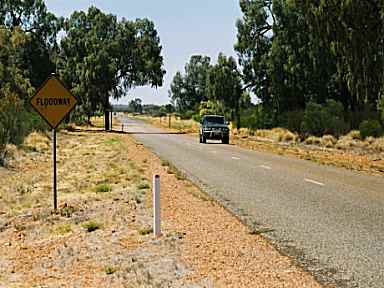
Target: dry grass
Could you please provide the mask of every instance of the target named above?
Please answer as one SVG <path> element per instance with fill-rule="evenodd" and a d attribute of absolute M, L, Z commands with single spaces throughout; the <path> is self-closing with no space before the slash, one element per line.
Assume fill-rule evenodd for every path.
<path fill-rule="evenodd" d="M 257 137 L 271 140 L 274 142 L 284 142 L 286 143 L 297 142 L 299 138 L 297 134 L 295 134 L 288 130 L 284 128 L 274 128 L 272 129 L 262 129 L 256 130 L 255 134 Z"/>
<path fill-rule="evenodd" d="M 99 128 L 104 128 L 104 117 L 100 117 L 102 116 L 98 117 L 91 117 L 91 122 L 94 127 Z"/>
<path fill-rule="evenodd" d="M 58 172 L 58 190 L 60 203 L 67 203 L 71 204 L 74 199 L 90 199 L 104 197 L 112 197 L 124 187 L 134 191 L 141 180 L 141 175 L 146 166 L 140 167 L 118 151 L 126 151 L 128 148 L 122 139 L 124 135 L 75 132 L 58 133 L 57 162 Z M 24 152 L 20 151 L 20 156 L 14 162 L 14 168 L 17 172 L 3 171 L 9 175 L 0 177 L 0 194 L 1 198 L 0 205 L 0 211 L 11 211 L 10 213 L 17 214 L 26 209 L 51 206 L 51 171 L 50 139 L 43 134 L 34 132 L 25 139 L 24 147 L 28 147 Z M 29 153 L 29 151 L 40 151 L 40 153 Z"/>
<path fill-rule="evenodd" d="M 371 144 L 371 148 L 376 151 L 380 152 L 384 152 L 384 137 L 382 137 L 378 138 L 374 139 L 374 140 Z M 366 140 L 367 142 L 368 140 L 369 136 Z"/>
<path fill-rule="evenodd" d="M 153 125 L 158 127 L 170 129 L 176 132 L 186 133 L 190 134 L 194 134 L 198 133 L 199 129 L 199 123 L 191 119 L 184 120 L 177 117 L 173 115 L 171 117 L 171 125 L 169 128 L 169 118 L 168 116 L 162 117 L 152 117 L 144 115 L 139 115 L 141 116 L 135 116 L 135 117 Z"/>
<path fill-rule="evenodd" d="M 381 153 L 384 152 L 384 137 L 376 138 L 372 137 L 368 137 L 364 140 L 362 140 L 353 134 L 350 133 L 346 135 L 341 137 L 340 138 L 337 142 L 335 147 L 340 150 L 357 150 L 361 152 L 365 151 L 368 153 L 373 152 L 377 153 Z"/>
<path fill-rule="evenodd" d="M 274 142 L 278 142 L 291 143 L 297 142 L 299 139 L 298 135 L 284 128 L 263 129 L 259 129 L 254 131 L 250 129 L 246 128 L 235 129 L 235 128 L 231 130 L 231 135 L 244 139 L 248 138 L 252 139 L 255 137 L 257 138 Z"/>
<path fill-rule="evenodd" d="M 321 139 L 321 145 L 324 147 L 328 148 L 332 148 L 336 145 L 337 141 L 337 139 L 332 135 L 324 135 Z"/>
<path fill-rule="evenodd" d="M 361 136 L 359 131 L 357 130 L 353 130 L 349 132 L 346 136 L 354 140 L 361 140 Z"/>
<path fill-rule="evenodd" d="M 50 149 L 50 144 L 51 142 L 49 138 L 44 134 L 40 132 L 33 132 L 27 136 L 24 141 L 23 145 L 24 147 L 33 151 L 40 152 L 44 152 Z"/>
<path fill-rule="evenodd" d="M 72 232 L 73 230 L 71 223 L 63 223 L 61 224 L 57 224 L 52 230 L 52 234 L 59 235 L 64 235 Z"/>
<path fill-rule="evenodd" d="M 322 143 L 322 139 L 318 137 L 314 136 L 311 136 L 307 137 L 304 141 L 305 144 L 310 145 L 320 145 Z"/>

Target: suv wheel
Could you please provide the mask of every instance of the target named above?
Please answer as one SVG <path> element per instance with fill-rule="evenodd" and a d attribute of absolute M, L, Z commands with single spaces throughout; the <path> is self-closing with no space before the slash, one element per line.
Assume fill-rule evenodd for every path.
<path fill-rule="evenodd" d="M 201 143 L 205 143 L 204 144 L 206 143 L 206 139 L 203 134 L 201 137 Z"/>
<path fill-rule="evenodd" d="M 222 139 L 222 144 L 229 144 L 229 137 L 225 137 L 223 138 Z"/>

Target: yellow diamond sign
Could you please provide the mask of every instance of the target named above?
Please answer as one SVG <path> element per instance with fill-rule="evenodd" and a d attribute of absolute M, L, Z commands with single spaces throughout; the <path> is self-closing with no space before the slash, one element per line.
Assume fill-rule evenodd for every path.
<path fill-rule="evenodd" d="M 76 97 L 71 94 L 64 86 L 54 75 L 48 78 L 31 99 L 31 104 L 34 108 L 46 121 L 53 129 L 57 128 L 61 122 L 66 116 L 76 105 L 77 101 Z"/>

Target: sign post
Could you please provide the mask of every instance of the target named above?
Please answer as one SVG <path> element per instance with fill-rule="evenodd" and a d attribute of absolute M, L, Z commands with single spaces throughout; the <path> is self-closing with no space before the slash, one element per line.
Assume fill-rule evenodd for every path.
<path fill-rule="evenodd" d="M 37 91 L 30 101 L 32 106 L 48 124 L 52 129 L 52 189 L 54 209 L 56 212 L 57 208 L 57 183 L 56 138 L 56 129 L 67 115 L 72 111 L 78 101 L 65 87 L 55 75 L 51 75 Z"/>
<path fill-rule="evenodd" d="M 54 210 L 56 211 L 57 209 L 57 170 L 56 152 L 56 130 L 54 129 L 52 129 L 52 186 Z"/>

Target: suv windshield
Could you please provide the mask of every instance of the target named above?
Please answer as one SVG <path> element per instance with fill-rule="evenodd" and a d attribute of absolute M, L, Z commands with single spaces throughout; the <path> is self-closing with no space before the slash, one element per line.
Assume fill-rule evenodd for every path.
<path fill-rule="evenodd" d="M 225 124 L 224 117 L 206 117 L 204 122 L 206 123 L 221 124 Z"/>

